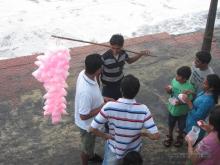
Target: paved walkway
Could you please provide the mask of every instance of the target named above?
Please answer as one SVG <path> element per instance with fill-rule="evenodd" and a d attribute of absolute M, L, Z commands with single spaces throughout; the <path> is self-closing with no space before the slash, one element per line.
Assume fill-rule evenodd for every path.
<path fill-rule="evenodd" d="M 45 164 L 62 165 L 60 164 L 72 165 L 79 164 L 79 132 L 73 124 L 72 119 L 74 112 L 73 106 L 75 81 L 79 71 L 83 68 L 83 64 L 85 56 L 91 53 L 101 53 L 107 50 L 105 48 L 90 45 L 71 49 L 71 62 L 70 75 L 68 79 L 68 94 L 67 98 L 68 102 L 67 109 L 70 115 L 63 118 L 63 121 L 58 125 L 52 125 L 49 119 L 43 118 L 42 109 L 44 100 L 42 98 L 45 92 L 41 84 L 34 79 L 30 74 L 37 68 L 34 64 L 36 56 L 30 56 L 0 61 L 0 133 L 0 146 L 1 150 L 0 159 L 0 165 L 21 164 Z M 167 131 L 166 120 L 167 111 L 165 105 L 167 98 L 163 88 L 175 75 L 175 71 L 179 66 L 186 65 L 190 66 L 194 58 L 195 53 L 200 49 L 203 36 L 203 32 L 197 32 L 174 36 L 167 33 L 162 33 L 129 39 L 125 41 L 125 48 L 132 50 L 139 51 L 149 49 L 159 57 L 144 57 L 133 65 L 126 65 L 125 72 L 133 74 L 139 78 L 141 82 L 141 89 L 137 97 L 138 101 L 147 104 L 151 110 L 161 132 L 162 136 L 160 141 L 153 142 L 149 140 L 144 140 L 144 142 L 142 154 L 146 164 L 154 165 L 155 164 L 161 164 L 162 160 L 164 165 L 183 164 L 186 154 L 186 147 L 179 149 L 172 147 L 168 149 L 164 148 L 161 143 Z M 220 29 L 216 29 L 213 40 L 212 51 L 213 59 L 211 64 L 216 73 L 220 73 Z M 99 141 L 97 148 L 98 153 L 103 154 L 103 141 Z M 174 55 L 177 59 L 169 58 Z"/>

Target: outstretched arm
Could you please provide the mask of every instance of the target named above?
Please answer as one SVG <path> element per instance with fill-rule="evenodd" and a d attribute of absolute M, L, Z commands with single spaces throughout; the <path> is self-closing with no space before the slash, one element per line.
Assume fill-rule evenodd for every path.
<path fill-rule="evenodd" d="M 128 58 L 127 63 L 129 64 L 133 63 L 143 56 L 143 55 L 147 56 L 150 55 L 150 51 L 142 51 L 138 54 L 137 54 L 134 56 L 130 58 Z"/>

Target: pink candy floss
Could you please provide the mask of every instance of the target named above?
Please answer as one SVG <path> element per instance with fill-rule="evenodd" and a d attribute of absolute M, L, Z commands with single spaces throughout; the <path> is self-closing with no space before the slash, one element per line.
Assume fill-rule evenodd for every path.
<path fill-rule="evenodd" d="M 31 74 L 39 81 L 42 82 L 44 87 L 46 91 L 46 94 L 42 97 L 47 100 L 44 102 L 45 106 L 43 107 L 45 116 L 50 116 L 52 120 L 52 123 L 55 124 L 59 123 L 61 120 L 62 115 L 64 115 L 68 114 L 65 109 L 66 109 L 66 101 L 65 96 L 67 95 L 66 88 L 69 86 L 66 84 L 66 80 L 69 74 L 68 70 L 69 68 L 69 62 L 70 58 L 69 51 L 65 49 L 60 50 L 52 51 L 51 51 L 45 54 L 46 55 L 41 55 L 37 57 L 38 61 L 34 62 L 39 68 Z"/>

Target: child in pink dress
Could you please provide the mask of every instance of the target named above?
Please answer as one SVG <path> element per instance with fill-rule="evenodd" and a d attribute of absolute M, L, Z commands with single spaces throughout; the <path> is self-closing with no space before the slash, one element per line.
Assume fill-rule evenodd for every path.
<path fill-rule="evenodd" d="M 220 165 L 220 106 L 217 106 L 211 113 L 209 119 L 209 124 L 204 123 L 206 122 L 200 121 L 200 124 L 198 123 L 202 129 L 203 129 L 208 132 L 208 135 L 201 140 L 197 145 L 195 148 L 193 148 L 191 139 L 187 137 L 186 136 L 186 140 L 188 144 L 188 156 L 192 164 L 199 165 Z"/>

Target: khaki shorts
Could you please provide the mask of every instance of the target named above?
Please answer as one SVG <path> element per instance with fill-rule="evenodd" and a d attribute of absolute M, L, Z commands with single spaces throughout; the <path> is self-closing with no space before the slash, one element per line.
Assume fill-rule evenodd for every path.
<path fill-rule="evenodd" d="M 81 146 L 80 144 L 81 151 L 88 155 L 92 157 L 94 153 L 95 144 L 95 140 L 96 136 L 94 134 L 90 133 L 87 132 L 87 131 L 80 128 L 78 129 L 80 129 L 81 141 Z"/>

